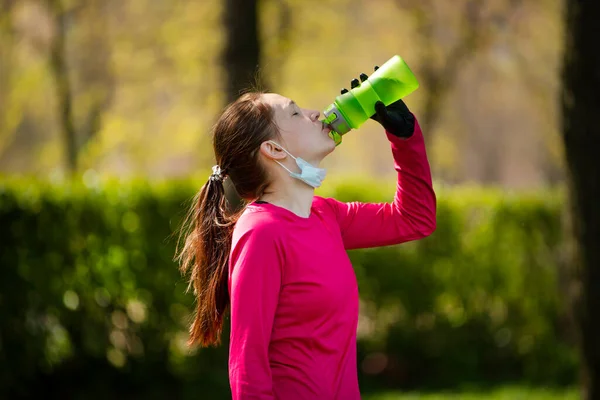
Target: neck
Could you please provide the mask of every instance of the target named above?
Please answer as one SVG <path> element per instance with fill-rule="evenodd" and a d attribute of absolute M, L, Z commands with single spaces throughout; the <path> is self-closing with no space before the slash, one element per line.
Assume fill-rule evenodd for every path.
<path fill-rule="evenodd" d="M 289 210 L 299 216 L 305 218 L 309 217 L 314 196 L 314 188 L 299 180 L 286 176 L 287 179 L 281 179 L 279 182 L 271 184 L 260 198 L 261 200 Z"/>

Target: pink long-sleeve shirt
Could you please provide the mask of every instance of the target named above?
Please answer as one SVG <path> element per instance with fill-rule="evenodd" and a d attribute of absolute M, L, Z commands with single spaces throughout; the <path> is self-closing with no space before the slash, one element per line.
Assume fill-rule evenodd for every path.
<path fill-rule="evenodd" d="M 422 238 L 432 233 L 436 224 L 436 199 L 432 185 L 430 171 L 421 130 L 417 122 L 414 134 L 408 139 L 401 139 L 387 133 L 398 174 L 396 194 L 393 203 L 344 203 L 331 198 L 314 197 L 310 217 L 303 218 L 286 209 L 268 203 L 250 203 L 235 226 L 229 268 L 229 290 L 231 302 L 231 320 L 229 372 L 233 400 L 251 399 L 318 400 L 334 399 L 345 400 L 360 399 L 357 375 L 356 336 L 359 308 L 358 283 L 346 250 L 391 245 Z"/>

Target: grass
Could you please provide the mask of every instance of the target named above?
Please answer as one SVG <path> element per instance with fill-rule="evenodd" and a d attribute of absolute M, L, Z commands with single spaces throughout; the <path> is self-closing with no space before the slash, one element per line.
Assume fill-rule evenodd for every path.
<path fill-rule="evenodd" d="M 492 389 L 491 391 L 453 391 L 430 393 L 408 392 L 389 392 L 363 396 L 363 400 L 574 400 L 581 399 L 577 388 L 564 389 L 534 388 L 515 386 Z"/>

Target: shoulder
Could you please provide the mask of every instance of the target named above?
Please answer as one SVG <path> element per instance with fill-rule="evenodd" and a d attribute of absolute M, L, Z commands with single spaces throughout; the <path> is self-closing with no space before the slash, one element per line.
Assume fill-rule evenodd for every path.
<path fill-rule="evenodd" d="M 313 199 L 313 203 L 312 205 L 313 209 L 321 210 L 325 209 L 326 210 L 330 208 L 331 208 L 331 201 L 335 199 L 318 196 L 315 195 Z"/>
<path fill-rule="evenodd" d="M 285 260 L 284 231 L 281 223 L 276 216 L 268 212 L 253 210 L 245 210 L 236 223 L 233 232 L 231 245 L 230 262 L 233 266 L 240 262 L 249 263 L 258 262 L 263 264 L 268 260 L 276 261 L 281 265 Z"/>
<path fill-rule="evenodd" d="M 313 209 L 322 214 L 326 216 L 330 216 L 337 217 L 340 207 L 343 203 L 333 198 L 328 198 L 317 196 L 315 196 L 313 200 L 313 206 L 312 204 Z"/>
<path fill-rule="evenodd" d="M 250 237 L 264 241 L 274 241 L 281 236 L 283 230 L 281 222 L 277 216 L 271 213 L 261 210 L 246 208 L 236 223 L 233 234 L 233 240 L 234 244 L 243 238 L 247 239 Z"/>

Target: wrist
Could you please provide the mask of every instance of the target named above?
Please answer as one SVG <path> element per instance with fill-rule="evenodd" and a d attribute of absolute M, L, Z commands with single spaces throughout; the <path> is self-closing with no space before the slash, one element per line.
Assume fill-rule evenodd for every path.
<path fill-rule="evenodd" d="M 414 134 L 415 128 L 415 116 L 409 111 L 405 112 L 393 113 L 388 119 L 386 124 L 382 124 L 386 130 L 393 135 L 400 138 L 410 138 Z"/>

